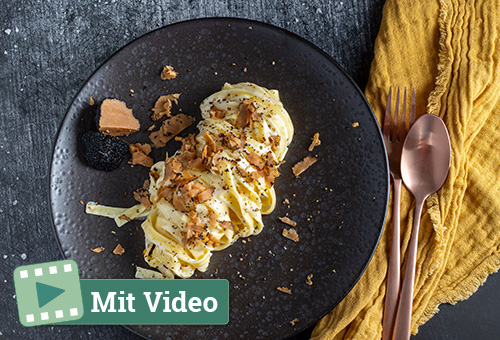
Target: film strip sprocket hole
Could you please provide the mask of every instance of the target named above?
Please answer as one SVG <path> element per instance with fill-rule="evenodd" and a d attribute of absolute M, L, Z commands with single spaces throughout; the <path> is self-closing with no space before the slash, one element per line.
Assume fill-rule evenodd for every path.
<path fill-rule="evenodd" d="M 61 261 L 49 262 L 18 267 L 14 272 L 14 280 L 20 320 L 24 326 L 35 326 L 47 324 L 51 324 L 78 319 L 82 317 L 83 313 L 83 307 L 78 267 L 75 261 L 71 260 L 63 260 Z"/>

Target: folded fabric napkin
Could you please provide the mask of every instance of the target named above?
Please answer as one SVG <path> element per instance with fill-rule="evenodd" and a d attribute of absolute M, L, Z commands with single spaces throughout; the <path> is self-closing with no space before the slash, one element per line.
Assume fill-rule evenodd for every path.
<path fill-rule="evenodd" d="M 437 115 L 443 119 L 449 131 L 452 150 L 451 166 L 448 178 L 441 190 L 429 198 L 423 213 L 420 231 L 412 319 L 412 333 L 433 316 L 441 303 L 454 303 L 468 298 L 500 265 L 500 182 L 497 177 L 500 172 L 500 30 L 499 1 L 485 0 L 472 1 L 458 0 L 388 0 L 384 6 L 382 23 L 375 45 L 375 56 L 365 94 L 380 122 L 385 108 L 389 86 L 415 87 L 417 115 L 428 113 Z M 312 339 L 380 339 L 382 334 L 382 321 L 392 224 L 391 208 L 389 209 L 384 232 L 373 258 L 357 285 L 337 307 L 318 323 L 312 334 Z M 401 200 L 401 222 L 402 258 L 406 259 L 413 217 L 414 198 L 403 188 Z"/>

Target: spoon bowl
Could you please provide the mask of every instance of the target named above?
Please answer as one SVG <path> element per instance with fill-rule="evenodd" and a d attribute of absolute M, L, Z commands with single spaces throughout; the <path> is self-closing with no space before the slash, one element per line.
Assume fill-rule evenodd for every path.
<path fill-rule="evenodd" d="M 437 191 L 444 183 L 448 175 L 451 158 L 451 146 L 448 132 L 444 123 L 440 118 L 434 115 L 427 114 L 420 117 L 410 129 L 403 146 L 401 162 L 401 173 L 404 184 L 416 199 L 413 226 L 404 277 L 399 300 L 393 335 L 393 339 L 400 340 L 409 339 L 410 335 L 414 282 L 420 220 L 423 205 L 427 197 Z"/>
<path fill-rule="evenodd" d="M 427 114 L 419 118 L 408 134 L 403 147 L 401 165 L 402 178 L 406 187 L 414 195 L 417 200 L 426 197 L 435 192 L 443 185 L 447 177 L 450 165 L 451 157 L 451 149 L 449 136 L 445 124 L 438 116 Z"/>

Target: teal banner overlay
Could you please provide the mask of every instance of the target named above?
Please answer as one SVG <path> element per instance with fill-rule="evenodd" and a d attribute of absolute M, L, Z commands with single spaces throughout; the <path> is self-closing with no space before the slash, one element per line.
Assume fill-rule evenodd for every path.
<path fill-rule="evenodd" d="M 227 280 L 215 279 L 143 279 L 79 279 L 77 263 L 71 259 L 21 266 L 14 270 L 14 279 L 20 322 L 27 327 L 51 324 L 77 324 L 162 325 L 166 324 L 189 325 L 202 325 L 227 324 L 229 320 L 229 284 Z"/>
<path fill-rule="evenodd" d="M 138 324 L 147 325 L 173 324 L 194 325 L 227 324 L 229 320 L 229 284 L 227 280 L 212 279 L 162 280 L 114 279 L 105 280 L 94 279 L 90 280 L 82 279 L 80 283 L 84 314 L 80 319 L 63 323 L 66 324 L 114 324 L 127 325 Z"/>

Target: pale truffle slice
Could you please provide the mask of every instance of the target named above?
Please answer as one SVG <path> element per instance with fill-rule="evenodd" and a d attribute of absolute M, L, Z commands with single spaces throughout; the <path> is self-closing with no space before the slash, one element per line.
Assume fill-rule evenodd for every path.
<path fill-rule="evenodd" d="M 152 152 L 152 148 L 150 144 L 135 143 L 129 145 L 129 150 L 132 156 L 131 161 L 130 159 L 129 164 L 136 165 L 142 165 L 146 167 L 150 167 L 154 164 L 154 160 L 148 155 Z"/>
<path fill-rule="evenodd" d="M 195 119 L 193 117 L 183 114 L 179 114 L 163 121 L 162 125 L 159 130 L 154 132 L 150 133 L 149 137 L 151 141 L 155 147 L 163 147 L 169 141 L 182 131 L 194 123 Z"/>
<path fill-rule="evenodd" d="M 165 65 L 161 73 L 161 79 L 164 80 L 173 79 L 177 77 L 178 73 L 179 72 L 176 72 L 172 66 L 168 65 Z"/>
<path fill-rule="evenodd" d="M 171 94 L 160 96 L 157 100 L 154 106 L 154 108 L 152 108 L 153 113 L 151 116 L 152 120 L 156 121 L 161 119 L 164 116 L 171 117 L 171 114 L 172 102 L 175 102 L 177 104 L 179 96 L 182 94 L 178 93 L 173 93 L 175 94 Z"/>
<path fill-rule="evenodd" d="M 313 164 L 317 161 L 317 158 L 308 156 L 302 160 L 295 164 L 292 168 L 292 170 L 294 174 L 297 178 L 306 170 Z"/>
<path fill-rule="evenodd" d="M 299 242 L 299 239 L 300 241 L 297 231 L 293 228 L 289 228 L 291 229 L 283 229 L 282 234 L 285 238 L 289 239 L 295 242 Z"/>
<path fill-rule="evenodd" d="M 282 222 L 292 226 L 296 226 L 297 224 L 296 222 L 285 216 L 286 217 L 279 217 L 279 218 Z"/>
<path fill-rule="evenodd" d="M 292 294 L 292 292 L 290 288 L 286 287 L 277 287 L 277 290 L 287 294 Z"/>
<path fill-rule="evenodd" d="M 121 255 L 120 256 L 124 254 L 125 253 L 125 249 L 120 245 L 122 244 L 117 244 L 117 245 L 113 251 L 113 254 L 117 255 Z"/>
<path fill-rule="evenodd" d="M 315 147 L 320 145 L 321 143 L 320 139 L 319 138 L 319 133 L 315 133 L 312 140 L 311 144 L 308 149 L 309 152 L 312 152 Z"/>
<path fill-rule="evenodd" d="M 100 108 L 99 127 L 99 131 L 105 134 L 113 136 L 126 136 L 131 133 L 139 131 L 140 127 L 139 121 L 134 117 L 131 109 L 127 108 L 126 103 L 117 99 L 104 99 Z"/>

